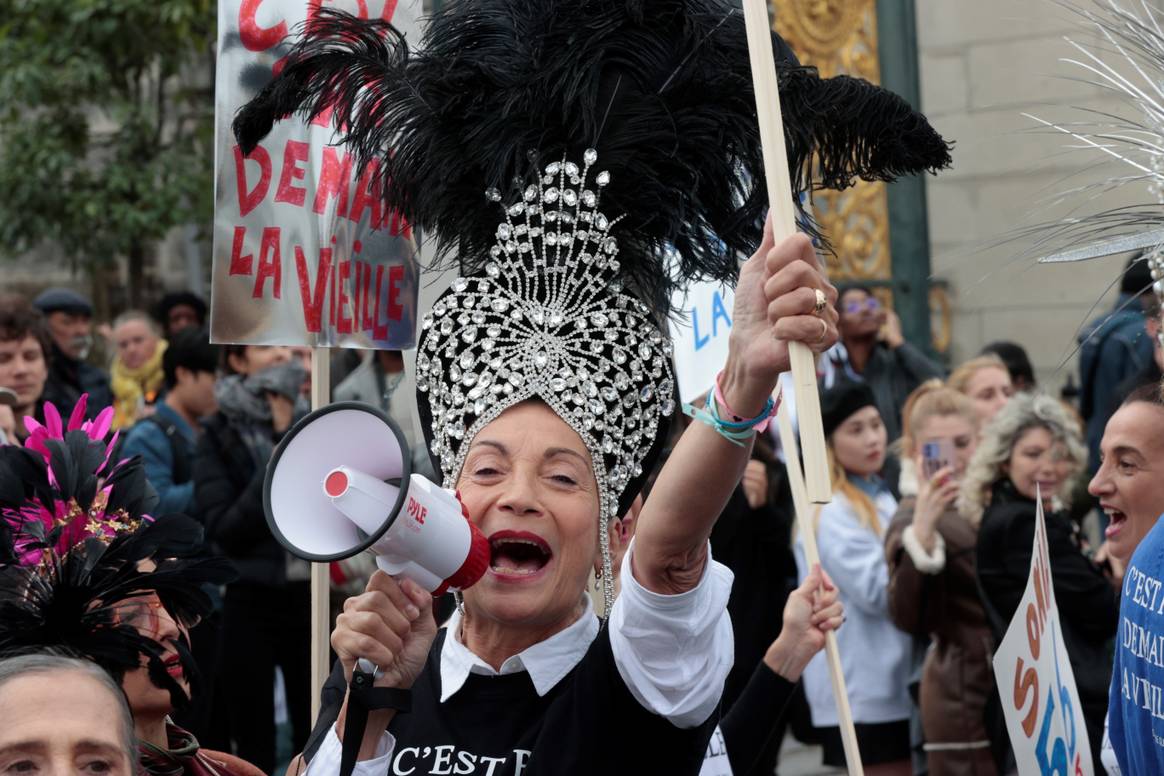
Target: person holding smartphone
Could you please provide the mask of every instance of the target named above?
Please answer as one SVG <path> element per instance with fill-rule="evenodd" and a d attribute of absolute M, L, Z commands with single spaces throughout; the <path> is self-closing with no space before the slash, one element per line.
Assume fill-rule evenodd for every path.
<path fill-rule="evenodd" d="M 918 472 L 916 494 L 905 494 L 887 532 L 885 550 L 889 573 L 889 609 L 892 620 L 902 630 L 918 638 L 933 641 L 923 664 L 918 697 L 929 773 L 933 775 L 978 774 L 989 776 L 998 773 L 983 715 L 995 686 L 989 665 L 992 646 L 990 627 L 979 599 L 975 574 L 976 529 L 955 509 L 961 479 L 977 445 L 979 416 L 972 399 L 934 379 L 917 388 L 905 405 L 901 460 L 912 461 Z"/>

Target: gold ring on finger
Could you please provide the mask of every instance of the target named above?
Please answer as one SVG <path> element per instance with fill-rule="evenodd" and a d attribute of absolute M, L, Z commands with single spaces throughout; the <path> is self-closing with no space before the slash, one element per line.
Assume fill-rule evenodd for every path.
<path fill-rule="evenodd" d="M 819 289 L 814 289 L 815 298 L 815 302 L 813 310 L 813 314 L 818 316 L 822 315 L 827 306 L 827 298 L 823 291 Z"/>
<path fill-rule="evenodd" d="M 820 345 L 824 343 L 828 334 L 828 323 L 822 318 L 818 319 L 822 326 L 822 332 L 814 343 L 814 345 Z"/>

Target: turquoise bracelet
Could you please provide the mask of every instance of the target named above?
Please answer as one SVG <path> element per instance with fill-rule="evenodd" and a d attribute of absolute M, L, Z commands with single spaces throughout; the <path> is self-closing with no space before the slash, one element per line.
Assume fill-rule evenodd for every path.
<path fill-rule="evenodd" d="M 713 396 L 709 393 L 704 409 L 700 409 L 686 403 L 682 405 L 683 412 L 694 419 L 707 425 L 734 445 L 742 447 L 753 437 L 758 420 L 742 424 L 731 423 L 722 420 L 718 415 Z"/>

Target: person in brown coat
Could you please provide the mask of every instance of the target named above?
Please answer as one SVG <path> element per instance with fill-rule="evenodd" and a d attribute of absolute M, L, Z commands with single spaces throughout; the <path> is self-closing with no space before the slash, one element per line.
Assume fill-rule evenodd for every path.
<path fill-rule="evenodd" d="M 930 776 L 994 776 L 997 772 L 983 715 L 994 686 L 991 659 L 993 649 L 991 630 L 979 598 L 975 572 L 976 529 L 954 508 L 960 480 L 977 444 L 978 418 L 972 400 L 934 379 L 921 386 L 909 399 L 903 414 L 902 471 L 916 471 L 916 487 L 906 487 L 910 477 L 903 476 L 903 499 L 886 535 L 886 553 L 890 576 L 888 598 L 891 619 L 906 633 L 933 640 L 923 666 L 919 699 Z"/>

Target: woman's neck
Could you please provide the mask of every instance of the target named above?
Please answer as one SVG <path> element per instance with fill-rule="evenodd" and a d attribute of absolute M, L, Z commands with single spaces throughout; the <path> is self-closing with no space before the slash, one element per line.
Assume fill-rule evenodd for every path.
<path fill-rule="evenodd" d="M 532 626 L 510 624 L 489 619 L 467 608 L 461 620 L 460 639 L 463 645 L 498 672 L 507 659 L 560 632 L 576 622 L 586 609 L 581 600 L 576 608 L 555 622 L 549 624 Z"/>
<path fill-rule="evenodd" d="M 875 497 L 885 486 L 877 473 L 861 474 L 851 472 L 847 472 L 848 479 L 858 488 L 871 497 Z"/>
<path fill-rule="evenodd" d="M 136 738 L 140 741 L 149 743 L 163 750 L 169 750 L 169 738 L 167 733 L 166 724 L 167 719 L 165 715 L 155 717 L 151 716 L 135 715 L 134 721 Z"/>

